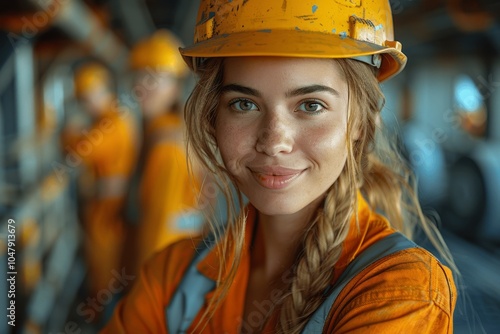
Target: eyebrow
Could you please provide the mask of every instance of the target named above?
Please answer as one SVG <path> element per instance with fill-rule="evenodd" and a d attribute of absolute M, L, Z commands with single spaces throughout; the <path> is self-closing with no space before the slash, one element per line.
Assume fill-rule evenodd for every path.
<path fill-rule="evenodd" d="M 286 97 L 291 97 L 305 95 L 318 92 L 326 92 L 336 96 L 340 95 L 338 91 L 330 87 L 322 85 L 315 84 L 315 85 L 306 86 L 295 89 L 290 91 L 285 94 Z M 262 97 L 262 95 L 258 90 L 248 87 L 237 84 L 229 84 L 222 87 L 221 94 L 229 92 L 236 92 L 257 97 Z"/>
<path fill-rule="evenodd" d="M 290 91 L 286 93 L 286 97 L 292 97 L 296 96 L 305 95 L 318 92 L 326 92 L 331 94 L 335 96 L 340 96 L 339 92 L 336 90 L 330 87 L 322 85 L 320 85 L 314 84 L 316 85 L 312 85 L 298 88 Z"/>
<path fill-rule="evenodd" d="M 223 86 L 221 90 L 221 94 L 223 94 L 229 92 L 236 92 L 240 93 L 257 97 L 261 97 L 262 96 L 260 92 L 252 88 L 236 84 L 230 84 Z"/>

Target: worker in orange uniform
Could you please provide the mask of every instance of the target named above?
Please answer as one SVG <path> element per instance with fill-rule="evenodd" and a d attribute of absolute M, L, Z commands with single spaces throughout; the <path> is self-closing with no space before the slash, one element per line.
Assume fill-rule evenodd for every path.
<path fill-rule="evenodd" d="M 111 78 L 108 69 L 96 62 L 88 62 L 77 68 L 74 79 L 75 93 L 84 110 L 92 120 L 90 128 L 65 136 L 72 139 L 66 140 L 64 147 L 74 160 L 81 159 L 82 172 L 79 182 L 81 201 L 81 216 L 84 232 L 84 251 L 88 272 L 89 297 L 105 301 L 98 309 L 111 304 L 108 296 L 100 296 L 101 291 L 109 291 L 109 286 L 121 272 L 120 261 L 124 239 L 124 222 L 120 215 L 126 193 L 127 185 L 137 157 L 137 132 L 129 113 L 117 110 L 115 97 L 111 90 Z M 95 319 L 103 315 L 96 314 Z"/>
<path fill-rule="evenodd" d="M 135 87 L 143 118 L 143 141 L 140 159 L 133 178 L 128 201 L 125 212 L 128 220 L 137 226 L 132 227 L 134 240 L 130 240 L 136 251 L 125 253 L 127 265 L 132 260 L 132 270 L 137 270 L 145 259 L 168 244 L 193 232 L 194 226 L 180 226 L 181 217 L 195 208 L 198 185 L 188 169 L 183 134 L 182 108 L 179 102 L 182 80 L 187 73 L 187 68 L 178 52 L 179 42 L 173 34 L 166 30 L 159 30 L 151 36 L 139 42 L 132 50 L 130 60 L 130 68 L 136 72 Z"/>
<path fill-rule="evenodd" d="M 147 261 L 131 291 L 119 304 L 104 333 L 298 333 L 400 333 L 438 334 L 453 333 L 453 315 L 457 294 L 452 271 L 456 266 L 438 230 L 424 217 L 414 188 L 404 176 L 409 174 L 394 146 L 382 146 L 378 134 L 383 128 L 380 114 L 384 99 L 380 84 L 402 71 L 407 61 L 400 44 L 394 40 L 390 0 L 297 0 L 279 1 L 257 0 L 201 0 L 193 44 L 180 51 L 199 79 L 186 105 L 185 115 L 188 138 L 196 155 L 221 181 L 228 203 L 233 202 L 228 185 L 247 196 L 249 204 L 238 217 L 230 215 L 223 234 L 217 232 L 218 226 L 198 239 L 186 239 L 171 245 Z M 415 225 L 422 229 L 445 258 L 447 266 L 411 240 Z"/>

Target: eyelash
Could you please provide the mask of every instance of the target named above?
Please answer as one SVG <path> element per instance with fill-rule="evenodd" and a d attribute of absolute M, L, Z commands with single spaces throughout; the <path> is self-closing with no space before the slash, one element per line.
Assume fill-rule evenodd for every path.
<path fill-rule="evenodd" d="M 319 100 L 312 99 L 310 100 L 306 100 L 299 103 L 299 107 L 305 104 L 314 104 L 319 105 L 321 109 L 316 111 L 310 111 L 298 109 L 297 111 L 301 111 L 305 113 L 306 114 L 312 115 L 316 115 L 325 112 L 327 107 L 325 106 L 323 102 Z M 241 102 L 245 102 L 250 103 L 255 106 L 255 107 L 258 111 L 259 109 L 256 103 L 249 99 L 243 98 L 237 98 L 232 100 L 228 102 L 228 104 L 230 108 L 236 112 L 241 113 L 245 113 L 252 110 L 239 110 L 234 107 L 237 103 Z"/>
<path fill-rule="evenodd" d="M 230 108 L 236 112 L 240 113 L 244 113 L 252 110 L 239 110 L 234 107 L 234 105 L 240 102 L 245 102 L 253 104 L 257 109 L 258 111 L 258 107 L 256 103 L 255 103 L 251 100 L 243 98 L 238 98 L 231 100 L 228 104 Z"/>
<path fill-rule="evenodd" d="M 316 115 L 325 112 L 327 108 L 322 101 L 313 99 L 311 100 L 307 100 L 300 102 L 299 107 L 305 104 L 314 104 L 319 105 L 321 109 L 316 111 L 312 111 L 300 110 L 298 110 L 307 113 L 305 114 Z"/>

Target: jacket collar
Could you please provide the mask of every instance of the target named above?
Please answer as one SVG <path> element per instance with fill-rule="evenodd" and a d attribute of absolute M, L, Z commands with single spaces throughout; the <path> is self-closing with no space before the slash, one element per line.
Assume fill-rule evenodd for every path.
<path fill-rule="evenodd" d="M 341 256 L 335 265 L 334 282 L 338 278 L 351 261 L 359 255 L 364 250 L 381 238 L 386 236 L 394 232 L 385 218 L 372 210 L 360 192 L 357 193 L 357 209 L 358 223 L 354 214 L 350 220 L 349 232 L 344 242 Z M 220 249 L 216 244 L 203 260 L 197 265 L 197 269 L 204 275 L 212 280 L 216 281 L 218 277 L 220 265 L 219 255 Z M 250 204 L 245 208 L 246 212 L 245 243 L 240 266 L 248 266 L 250 262 L 249 256 L 250 252 L 249 248 L 252 243 L 253 231 L 256 219 L 256 209 Z M 235 255 L 233 254 L 228 254 L 226 264 L 226 273 Z"/>

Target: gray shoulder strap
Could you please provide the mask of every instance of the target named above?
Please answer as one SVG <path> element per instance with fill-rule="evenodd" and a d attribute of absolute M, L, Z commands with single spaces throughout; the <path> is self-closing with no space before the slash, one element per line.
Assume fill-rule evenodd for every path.
<path fill-rule="evenodd" d="M 333 304 L 340 293 L 350 280 L 371 264 L 384 257 L 405 249 L 418 247 L 415 243 L 410 240 L 400 233 L 396 232 L 380 240 L 365 250 L 356 258 L 351 262 L 339 278 L 334 286 L 327 292 L 328 297 L 313 314 L 301 333 L 307 334 L 316 333 L 322 333 L 328 315 Z"/>
<path fill-rule="evenodd" d="M 165 316 L 169 334 L 185 334 L 202 307 L 207 293 L 211 291 L 215 288 L 215 282 L 201 274 L 197 269 L 197 264 L 207 255 L 211 248 L 204 242 L 200 246 L 172 299 L 170 303 L 165 310 Z M 398 251 L 410 248 L 417 247 L 417 245 L 399 233 L 395 233 L 388 236 L 371 246 L 363 252 L 353 261 L 349 265 L 339 278 L 333 289 L 327 291 L 328 297 L 315 312 L 301 333 L 322 333 L 324 325 L 334 301 L 345 286 L 350 280 L 371 264 L 384 257 L 392 254 Z"/>
<path fill-rule="evenodd" d="M 177 334 L 186 333 L 192 323 L 205 302 L 205 298 L 206 294 L 215 288 L 215 281 L 211 280 L 200 273 L 197 268 L 197 264 L 210 252 L 211 246 L 206 244 L 208 240 L 204 240 L 199 246 L 195 255 L 175 293 L 165 311 L 165 318 L 169 334 Z"/>

